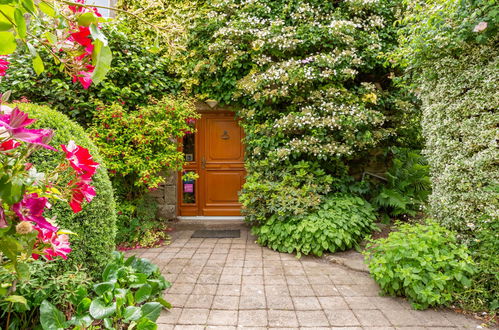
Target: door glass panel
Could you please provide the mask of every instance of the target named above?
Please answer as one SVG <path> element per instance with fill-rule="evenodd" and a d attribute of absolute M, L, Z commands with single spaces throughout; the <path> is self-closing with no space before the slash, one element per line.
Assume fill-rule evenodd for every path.
<path fill-rule="evenodd" d="M 195 180 L 192 179 L 182 180 L 182 194 L 183 200 L 182 200 L 184 204 L 194 204 L 196 203 L 195 192 Z"/>
<path fill-rule="evenodd" d="M 187 162 L 191 162 L 195 161 L 195 137 L 194 133 L 187 133 L 183 138 L 183 150 L 185 157 L 185 161 Z"/>

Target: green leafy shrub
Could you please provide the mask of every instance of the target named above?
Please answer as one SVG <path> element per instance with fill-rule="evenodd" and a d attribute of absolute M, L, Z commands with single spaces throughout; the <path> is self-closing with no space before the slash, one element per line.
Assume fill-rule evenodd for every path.
<path fill-rule="evenodd" d="M 348 178 L 349 162 L 363 157 L 368 150 L 402 141 L 399 137 L 412 128 L 408 123 L 417 111 L 403 90 L 392 81 L 398 65 L 387 61 L 385 52 L 393 48 L 396 42 L 393 2 L 381 0 L 375 3 L 363 1 L 239 1 L 233 0 L 208 4 L 194 15 L 188 33 L 189 40 L 187 50 L 178 59 L 187 86 L 198 99 L 213 99 L 236 108 L 245 132 L 247 178 L 240 196 L 246 220 L 254 224 L 263 223 L 275 214 L 273 223 L 318 210 L 326 195 L 339 191 Z"/>
<path fill-rule="evenodd" d="M 190 120 L 197 117 L 194 106 L 190 100 L 164 97 L 160 101 L 152 100 L 150 105 L 142 106 L 137 110 L 125 110 L 121 104 L 115 103 L 109 106 L 100 104 L 89 131 L 90 135 L 100 149 L 100 152 L 104 158 L 114 185 L 120 195 L 128 199 L 139 196 L 149 189 L 157 188 L 159 184 L 165 181 L 164 170 L 180 170 L 184 162 L 183 153 L 179 151 L 176 139 L 182 137 L 186 131 L 191 130 Z"/>
<path fill-rule="evenodd" d="M 380 189 L 377 191 L 372 199 L 373 205 L 377 207 L 383 213 L 396 217 L 402 215 L 408 215 L 413 216 L 422 211 L 422 207 L 427 203 L 428 195 L 431 191 L 431 184 L 429 174 L 429 167 L 425 159 L 417 150 L 413 150 L 400 148 L 391 148 L 390 153 L 393 158 L 391 166 L 386 173 L 387 182 L 383 185 L 379 185 Z"/>
<path fill-rule="evenodd" d="M 12 303 L 4 301 L 0 301 L 0 326 L 3 330 L 7 328 L 5 323 L 10 311 L 10 322 L 9 329 L 32 329 L 39 325 L 39 308 L 43 301 L 47 300 L 64 310 L 68 310 L 72 307 L 71 302 L 77 295 L 78 289 L 83 288 L 88 288 L 92 278 L 86 273 L 85 269 L 76 268 L 67 270 L 63 272 L 59 272 L 57 262 L 50 262 L 39 260 L 29 263 L 30 273 L 30 279 L 16 280 L 16 275 L 12 272 L 7 272 L 5 267 L 0 268 L 0 283 L 4 284 L 16 282 L 16 295 L 21 296 L 25 298 L 25 303 L 21 302 Z"/>
<path fill-rule="evenodd" d="M 52 108 L 65 114 L 85 125 L 90 123 L 95 112 L 98 101 L 110 103 L 115 102 L 122 102 L 125 109 L 134 109 L 140 105 L 146 105 L 149 101 L 149 97 L 161 98 L 164 94 L 179 92 L 180 88 L 179 81 L 172 72 L 168 58 L 164 57 L 162 53 L 152 52 L 148 47 L 144 47 L 142 38 L 124 21 L 103 24 L 103 33 L 107 36 L 113 56 L 111 68 L 106 77 L 100 84 L 91 86 L 88 90 L 83 90 L 78 83 L 73 83 L 70 77 L 59 71 L 59 64 L 55 64 L 50 54 L 42 50 L 39 51 L 45 65 L 45 72 L 38 76 L 33 70 L 31 65 L 32 57 L 29 52 L 21 50 L 9 57 L 10 67 L 0 86 L 0 93 L 12 89 L 12 99 L 19 99 L 25 97 L 35 103 L 48 105 Z"/>
<path fill-rule="evenodd" d="M 307 215 L 294 217 L 290 219 L 283 220 L 274 215 L 261 226 L 253 227 L 253 233 L 258 236 L 257 242 L 278 251 L 290 253 L 296 252 L 298 256 L 312 254 L 321 256 L 324 251 L 329 252 L 342 251 L 354 247 L 358 247 L 358 242 L 377 228 L 374 224 L 375 218 L 371 205 L 361 198 L 342 194 L 334 194 L 326 198 L 317 211 Z"/>
<path fill-rule="evenodd" d="M 164 242 L 169 242 L 170 238 L 167 231 L 168 229 L 164 220 L 157 218 L 157 212 L 158 208 L 156 203 L 153 198 L 145 196 L 131 201 L 121 200 L 117 202 L 117 229 L 116 244 L 121 248 L 127 249 L 128 248 L 151 247 Z"/>
<path fill-rule="evenodd" d="M 75 214 L 65 202 L 54 203 L 52 209 L 47 213 L 51 217 L 56 216 L 57 222 L 61 227 L 66 228 L 77 234 L 70 237 L 72 251 L 65 262 L 59 264 L 66 269 L 71 269 L 81 264 L 92 274 L 106 264 L 114 247 L 116 227 L 116 213 L 112 187 L 108 177 L 106 168 L 96 146 L 92 142 L 83 129 L 77 124 L 61 113 L 44 106 L 32 104 L 19 104 L 19 108 L 28 113 L 31 117 L 39 119 L 32 126 L 36 128 L 53 128 L 56 134 L 50 144 L 57 148 L 71 140 L 88 149 L 93 156 L 94 160 L 101 164 L 92 180 L 96 190 L 96 196 L 90 204 L 84 205 L 82 211 Z M 55 167 L 59 161 L 59 156 L 47 150 L 40 149 L 29 159 L 39 171 Z"/>
<path fill-rule="evenodd" d="M 115 252 L 111 260 L 102 272 L 102 282 L 94 284 L 91 293 L 83 288 L 78 289 L 76 296 L 71 301 L 73 307 L 69 312 L 69 318 L 55 306 L 45 299 L 41 304 L 40 311 L 40 322 L 44 330 L 57 329 L 62 329 L 74 327 L 84 328 L 93 325 L 99 325 L 107 329 L 111 328 L 120 329 L 128 328 L 147 329 L 157 329 L 156 322 L 163 308 L 171 308 L 170 304 L 161 297 L 162 292 L 171 285 L 161 274 L 159 268 L 146 259 L 132 257 L 125 259 L 123 254 Z"/>
<path fill-rule="evenodd" d="M 475 270 L 473 263 L 466 246 L 458 244 L 455 233 L 446 229 L 435 223 L 431 222 L 427 225 L 417 224 L 401 224 L 396 231 L 389 234 L 388 238 L 377 239 L 368 244 L 365 254 L 371 275 L 380 286 L 383 293 L 393 296 L 406 296 L 411 302 L 413 307 L 417 309 L 423 309 L 431 306 L 444 305 L 452 301 L 456 295 L 471 285 L 470 277 L 474 274 Z"/>

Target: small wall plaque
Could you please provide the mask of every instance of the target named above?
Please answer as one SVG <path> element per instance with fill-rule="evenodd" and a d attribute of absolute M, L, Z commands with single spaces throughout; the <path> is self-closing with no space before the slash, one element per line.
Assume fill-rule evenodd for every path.
<path fill-rule="evenodd" d="M 190 183 L 184 183 L 184 192 L 187 193 L 193 193 L 194 191 L 194 184 Z"/>
<path fill-rule="evenodd" d="M 185 160 L 188 162 L 192 162 L 193 160 L 193 154 L 185 154 Z"/>

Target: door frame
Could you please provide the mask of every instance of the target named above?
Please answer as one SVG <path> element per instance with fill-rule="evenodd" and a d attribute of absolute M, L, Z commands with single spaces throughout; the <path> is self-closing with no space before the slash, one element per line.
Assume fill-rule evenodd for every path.
<path fill-rule="evenodd" d="M 205 122 L 199 118 L 195 124 L 195 130 L 196 128 L 194 143 L 195 146 L 194 155 L 195 162 L 186 162 L 181 171 L 177 175 L 177 199 L 176 216 L 204 216 L 202 213 L 202 206 L 205 205 L 205 194 L 200 193 L 205 186 L 204 178 L 201 174 L 202 170 L 201 165 L 201 157 L 205 151 L 205 144 L 200 140 L 199 131 L 206 131 L 204 126 Z M 186 171 L 193 171 L 198 173 L 199 177 L 195 182 L 194 191 L 195 203 L 183 203 L 183 189 L 182 174 Z M 235 117 L 235 111 L 224 109 L 222 110 L 198 110 L 198 112 L 201 116 L 208 115 L 230 115 L 238 123 L 241 121 Z M 182 151 L 182 138 L 178 138 L 179 145 L 178 150 Z M 244 137 L 244 131 L 240 125 L 242 131 Z M 182 215 L 180 213 L 182 208 Z M 244 151 L 244 146 L 242 146 Z"/>

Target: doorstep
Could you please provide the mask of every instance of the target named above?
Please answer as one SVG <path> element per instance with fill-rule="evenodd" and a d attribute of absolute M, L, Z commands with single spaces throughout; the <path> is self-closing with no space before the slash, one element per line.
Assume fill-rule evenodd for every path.
<path fill-rule="evenodd" d="M 180 216 L 169 224 L 178 231 L 187 230 L 214 229 L 238 229 L 246 227 L 246 225 L 244 221 L 244 217 L 234 216 Z"/>

